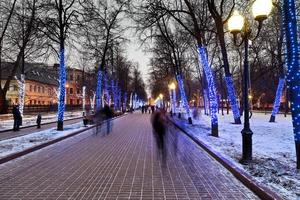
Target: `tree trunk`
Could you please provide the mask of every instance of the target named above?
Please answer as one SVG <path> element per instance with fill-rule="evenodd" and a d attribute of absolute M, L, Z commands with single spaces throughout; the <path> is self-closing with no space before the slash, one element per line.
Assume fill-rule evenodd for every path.
<path fill-rule="evenodd" d="M 230 104 L 232 111 L 234 119 L 234 122 L 237 124 L 241 124 L 240 115 L 239 109 L 236 96 L 236 91 L 234 86 L 234 82 L 231 74 L 229 68 L 229 64 L 227 51 L 225 41 L 224 29 L 222 20 L 221 22 L 216 20 L 217 32 L 218 37 L 222 54 L 225 73 L 225 77 L 228 94 L 228 98 L 230 102 Z"/>
<path fill-rule="evenodd" d="M 6 92 L 1 89 L 0 90 L 0 114 L 7 114 L 8 112 L 8 106 L 6 96 Z"/>

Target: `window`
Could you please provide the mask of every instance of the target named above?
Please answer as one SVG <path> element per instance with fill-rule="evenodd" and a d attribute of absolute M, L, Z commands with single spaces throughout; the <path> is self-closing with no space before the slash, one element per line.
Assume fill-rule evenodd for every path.
<path fill-rule="evenodd" d="M 34 100 L 34 104 L 35 106 L 37 102 L 35 101 L 37 100 Z"/>
<path fill-rule="evenodd" d="M 51 89 L 49 87 L 48 92 L 48 94 L 51 95 Z"/>
<path fill-rule="evenodd" d="M 36 88 L 37 89 L 35 84 L 34 87 L 34 92 L 36 92 Z"/>
<path fill-rule="evenodd" d="M 77 81 L 79 81 L 81 77 L 80 75 L 77 75 Z"/>
<path fill-rule="evenodd" d="M 31 101 L 30 99 L 29 104 L 32 105 L 32 100 Z"/>
<path fill-rule="evenodd" d="M 13 85 L 13 89 L 14 91 L 18 91 L 18 89 L 17 85 Z"/>
<path fill-rule="evenodd" d="M 77 94 L 80 94 L 81 93 L 80 89 L 77 89 Z"/>
<path fill-rule="evenodd" d="M 42 101 L 43 106 L 45 103 L 45 101 Z"/>
<path fill-rule="evenodd" d="M 70 99 L 70 105 L 73 105 L 73 99 Z"/>
<path fill-rule="evenodd" d="M 73 88 L 70 88 L 70 94 L 73 94 Z"/>
<path fill-rule="evenodd" d="M 42 104 L 40 103 L 42 102 L 38 101 L 38 105 Z"/>
<path fill-rule="evenodd" d="M 38 93 L 40 93 L 40 86 L 38 86 Z"/>
<path fill-rule="evenodd" d="M 32 85 L 30 85 L 30 92 L 32 92 Z M 30 102 L 30 104 L 31 104 L 31 103 Z"/>
<path fill-rule="evenodd" d="M 77 100 L 77 105 L 81 104 L 80 103 L 80 100 L 78 98 Z"/>
<path fill-rule="evenodd" d="M 15 104 L 18 104 L 18 98 L 15 99 Z"/>
<path fill-rule="evenodd" d="M 73 74 L 70 74 L 70 81 L 73 81 Z"/>
<path fill-rule="evenodd" d="M 46 88 L 42 87 L 42 93 L 45 93 L 45 89 Z"/>

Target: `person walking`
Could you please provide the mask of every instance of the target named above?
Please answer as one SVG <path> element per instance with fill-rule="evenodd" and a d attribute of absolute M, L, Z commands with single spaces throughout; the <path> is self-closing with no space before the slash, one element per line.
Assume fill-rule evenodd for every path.
<path fill-rule="evenodd" d="M 40 113 L 37 115 L 37 122 L 36 120 L 37 125 L 37 129 L 40 129 L 41 127 L 41 123 L 42 117 Z"/>
<path fill-rule="evenodd" d="M 161 156 L 162 162 L 165 166 L 166 162 L 167 156 L 166 144 L 165 146 L 166 128 L 166 119 L 165 112 L 162 110 L 158 110 L 154 112 L 151 118 L 152 125 L 153 129 L 153 133 L 156 140 L 157 147 L 159 152 Z"/>
<path fill-rule="evenodd" d="M 19 128 L 21 120 L 22 120 L 21 113 L 20 113 L 18 105 L 14 105 L 12 111 L 14 122 L 13 127 L 13 131 L 19 131 Z"/>
<path fill-rule="evenodd" d="M 113 116 L 113 112 L 112 108 L 111 108 L 107 105 L 105 105 L 103 109 L 104 114 L 106 118 L 107 132 L 108 135 L 111 131 L 112 129 L 112 120 L 111 120 Z"/>

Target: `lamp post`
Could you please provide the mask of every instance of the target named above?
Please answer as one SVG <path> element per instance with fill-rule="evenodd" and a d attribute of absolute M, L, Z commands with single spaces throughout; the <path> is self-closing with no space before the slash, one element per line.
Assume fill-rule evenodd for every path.
<path fill-rule="evenodd" d="M 249 102 L 248 98 L 249 82 L 249 65 L 248 56 L 249 40 L 255 40 L 258 36 L 262 27 L 263 22 L 268 16 L 271 12 L 272 8 L 272 0 L 255 0 L 252 5 L 252 11 L 254 18 L 258 23 L 258 30 L 256 36 L 253 38 L 251 38 L 251 29 L 247 20 L 236 11 L 235 10 L 233 14 L 228 21 L 228 30 L 232 33 L 234 37 L 234 41 L 235 45 L 240 46 L 244 43 L 244 53 L 245 51 L 244 60 L 244 72 L 243 76 L 244 76 L 243 90 L 244 112 L 244 127 L 242 131 L 241 130 L 242 136 L 242 158 L 240 162 L 244 164 L 251 162 L 252 158 L 252 137 L 253 133 L 250 128 L 249 115 Z M 242 38 L 242 42 L 239 44 L 237 44 L 237 37 L 239 33 Z"/>
<path fill-rule="evenodd" d="M 163 96 L 164 98 L 163 94 L 159 94 L 160 104 L 163 109 L 164 107 Z"/>
<path fill-rule="evenodd" d="M 169 86 L 170 95 L 171 107 L 171 116 L 176 113 L 176 90 L 175 92 L 176 86 L 174 82 L 172 82 Z"/>

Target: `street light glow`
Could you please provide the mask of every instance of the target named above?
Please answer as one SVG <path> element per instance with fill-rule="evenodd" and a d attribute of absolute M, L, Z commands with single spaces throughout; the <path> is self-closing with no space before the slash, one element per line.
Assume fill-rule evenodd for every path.
<path fill-rule="evenodd" d="M 253 3 L 252 8 L 252 13 L 254 17 L 254 19 L 258 21 L 262 21 L 266 19 L 268 17 L 272 10 L 273 5 L 272 0 L 257 0 Z"/>
<path fill-rule="evenodd" d="M 170 91 L 171 90 L 175 90 L 176 88 L 176 86 L 174 82 L 172 82 L 169 86 Z"/>
<path fill-rule="evenodd" d="M 243 16 L 240 15 L 238 11 L 234 11 L 233 15 L 232 15 L 228 21 L 228 30 L 232 33 L 240 33 L 244 25 L 244 21 L 245 21 Z"/>

